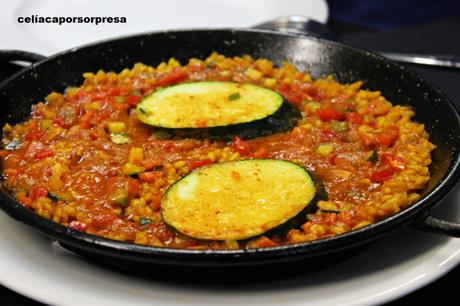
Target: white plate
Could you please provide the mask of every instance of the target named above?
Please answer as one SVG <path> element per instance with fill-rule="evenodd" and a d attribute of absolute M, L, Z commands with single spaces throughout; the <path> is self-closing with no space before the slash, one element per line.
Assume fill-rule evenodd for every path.
<path fill-rule="evenodd" d="M 397 298 L 415 290 L 437 279 L 456 266 L 460 261 L 460 239 L 449 238 L 408 229 L 399 230 L 373 245 L 363 252 L 335 266 L 318 271 L 276 281 L 230 286 L 182 284 L 150 279 L 138 278 L 102 268 L 87 262 L 79 257 L 54 246 L 49 240 L 28 227 L 12 220 L 2 213 L 0 219 L 0 283 L 35 300 L 54 305 L 74 306 L 89 305 L 223 305 L 264 305 L 313 305 L 371 305 L 383 303 Z M 456 204 L 460 201 L 460 189 L 458 185 L 456 191 L 436 210 L 441 215 L 460 220 L 460 210 Z"/>
<path fill-rule="evenodd" d="M 106 38 L 135 33 L 167 29 L 209 27 L 247 27 L 277 17 L 291 15 L 303 15 L 324 23 L 329 15 L 325 0 L 181 0 L 112 0 L 108 1 L 94 0 L 10 0 L 2 2 L 0 16 L 0 29 L 8 29 L 0 31 L 0 49 L 21 49 L 47 55 L 86 43 Z M 50 24 L 34 24 L 18 23 L 18 17 L 25 17 L 33 15 L 44 16 L 107 17 L 112 16 L 127 17 L 127 23 L 123 24 Z"/>

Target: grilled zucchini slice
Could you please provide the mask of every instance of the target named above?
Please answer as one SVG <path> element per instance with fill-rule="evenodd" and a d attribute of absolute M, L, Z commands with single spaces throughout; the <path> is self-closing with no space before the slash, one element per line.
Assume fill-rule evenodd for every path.
<path fill-rule="evenodd" d="M 283 102 L 283 96 L 273 91 L 256 85 L 227 82 L 198 82 L 194 83 L 185 83 L 169 87 L 155 92 L 144 99 L 138 104 L 137 113 L 139 120 L 150 125 L 167 128 L 196 128 L 226 126 L 259 120 L 275 113 L 281 106 Z"/>
<path fill-rule="evenodd" d="M 180 232 L 193 238 L 209 240 L 241 240 L 260 235 L 285 223 L 303 212 L 315 196 L 315 185 L 307 170 L 296 164 L 288 161 L 268 159 L 253 159 L 208 165 L 196 169 L 172 185 L 163 196 L 161 203 L 162 215 L 165 222 Z"/>

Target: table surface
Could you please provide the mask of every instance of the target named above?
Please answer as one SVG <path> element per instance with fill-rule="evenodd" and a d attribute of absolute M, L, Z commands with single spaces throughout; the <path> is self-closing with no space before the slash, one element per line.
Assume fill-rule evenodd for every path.
<path fill-rule="evenodd" d="M 453 54 L 460 55 L 460 41 L 457 34 L 460 30 L 460 18 L 456 17 L 441 20 L 432 24 L 383 32 L 378 32 L 331 20 L 328 25 L 337 36 L 337 40 L 350 44 L 373 50 L 410 53 L 441 54 Z M 385 304 L 389 306 L 410 305 L 429 305 L 441 302 L 444 305 L 458 305 L 458 300 L 460 293 L 457 289 L 460 278 L 460 267 L 457 267 L 439 280 L 395 301 Z M 412 69 L 421 74 L 441 89 L 460 107 L 460 70 L 433 68 L 411 65 L 407 65 Z M 33 306 L 44 305 L 18 294 L 0 285 L 0 305 L 8 306 L 13 305 Z M 0 67 L 0 79 L 10 72 L 11 67 Z"/>

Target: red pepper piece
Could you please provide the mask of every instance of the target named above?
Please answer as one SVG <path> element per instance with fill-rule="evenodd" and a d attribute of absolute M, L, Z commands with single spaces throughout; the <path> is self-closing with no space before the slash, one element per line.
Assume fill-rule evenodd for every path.
<path fill-rule="evenodd" d="M 370 178 L 372 182 L 378 183 L 382 183 L 390 179 L 394 173 L 394 171 L 392 168 L 388 167 L 380 169 L 372 173 L 371 178 Z"/>
<path fill-rule="evenodd" d="M 329 158 L 329 162 L 331 165 L 335 165 L 337 160 L 337 154 L 332 154 Z"/>
<path fill-rule="evenodd" d="M 154 182 L 162 176 L 162 172 L 160 171 L 147 171 L 138 174 L 139 179 L 143 182 L 149 183 L 153 183 Z"/>
<path fill-rule="evenodd" d="M 120 91 L 121 91 L 119 87 L 114 87 L 109 89 L 108 88 L 107 94 L 108 92 L 108 95 L 112 96 L 116 96 L 120 95 Z"/>
<path fill-rule="evenodd" d="M 150 207 L 155 211 L 158 211 L 161 207 L 161 198 L 162 197 L 158 196 L 152 199 Z"/>
<path fill-rule="evenodd" d="M 54 152 L 52 150 L 48 149 L 43 149 L 34 154 L 34 159 L 36 160 L 40 160 L 54 155 Z"/>
<path fill-rule="evenodd" d="M 56 123 L 63 128 L 67 129 L 71 127 L 70 126 L 66 121 L 64 117 L 59 116 L 54 119 L 54 123 Z"/>
<path fill-rule="evenodd" d="M 140 101 L 142 98 L 142 96 L 128 96 L 126 99 L 126 103 L 131 106 L 135 107 Z"/>
<path fill-rule="evenodd" d="M 205 165 L 212 164 L 213 162 L 213 161 L 209 159 L 205 159 L 203 160 L 199 160 L 187 161 L 186 163 L 189 170 L 192 170 Z"/>
<path fill-rule="evenodd" d="M 253 242 L 251 244 L 252 247 L 256 247 L 260 248 L 265 247 L 271 247 L 278 246 L 279 244 L 268 238 L 264 236 L 261 236 L 260 238 Z"/>
<path fill-rule="evenodd" d="M 32 202 L 33 202 L 31 198 L 26 196 L 19 196 L 18 201 L 19 199 L 19 202 L 23 204 L 26 208 L 31 208 L 32 206 Z"/>
<path fill-rule="evenodd" d="M 38 198 L 45 197 L 48 195 L 48 190 L 42 187 L 33 186 L 30 191 L 29 196 L 33 201 L 37 200 Z"/>
<path fill-rule="evenodd" d="M 133 196 L 133 197 L 137 195 L 140 189 L 140 184 L 138 180 L 133 178 L 129 178 L 128 183 L 127 181 L 128 195 Z"/>
<path fill-rule="evenodd" d="M 155 83 L 156 86 L 159 87 L 167 86 L 175 84 L 180 82 L 186 79 L 188 76 L 187 72 L 183 71 L 183 70 L 179 68 L 167 74 L 160 75 L 157 79 Z"/>
<path fill-rule="evenodd" d="M 99 113 L 99 115 L 94 119 L 99 123 L 110 117 L 112 115 L 112 111 L 107 109 L 103 111 Z"/>
<path fill-rule="evenodd" d="M 249 155 L 250 153 L 249 143 L 243 140 L 237 136 L 234 136 L 232 140 L 232 147 L 233 151 L 237 152 L 244 156 Z"/>
<path fill-rule="evenodd" d="M 343 114 L 340 112 L 336 110 L 332 109 L 320 109 L 322 108 L 316 110 L 316 111 L 319 117 L 322 121 L 338 120 L 342 120 L 343 118 Z"/>
<path fill-rule="evenodd" d="M 92 127 L 92 123 L 88 120 L 81 120 L 79 123 L 80 127 L 83 129 L 90 129 Z"/>
<path fill-rule="evenodd" d="M 24 135 L 25 139 L 30 141 L 34 140 L 38 140 L 43 138 L 45 136 L 45 132 L 41 131 L 36 131 L 34 132 L 29 132 Z"/>
<path fill-rule="evenodd" d="M 96 133 L 92 132 L 91 131 L 88 135 L 89 139 L 93 141 L 97 139 L 98 139 L 98 137 Z"/>
<path fill-rule="evenodd" d="M 362 125 L 364 122 L 364 120 L 362 116 L 355 112 L 350 112 L 346 114 L 346 121 L 350 123 L 355 124 Z"/>
<path fill-rule="evenodd" d="M 105 99 L 107 95 L 107 92 L 96 92 L 98 93 L 93 93 L 91 97 L 92 102 L 93 101 L 97 101 Z"/>
<path fill-rule="evenodd" d="M 406 169 L 406 161 L 402 158 L 398 156 L 388 153 L 384 153 L 380 155 L 380 161 L 386 165 L 390 166 L 394 171 L 402 171 Z"/>
<path fill-rule="evenodd" d="M 294 105 L 295 106 L 299 107 L 300 106 L 303 99 L 303 93 L 299 91 L 295 91 L 291 90 L 283 93 L 283 95 L 287 101 Z"/>
<path fill-rule="evenodd" d="M 399 129 L 396 127 L 392 127 L 387 130 L 387 131 L 380 133 L 376 136 L 378 144 L 385 147 L 388 147 L 393 145 L 399 137 Z"/>

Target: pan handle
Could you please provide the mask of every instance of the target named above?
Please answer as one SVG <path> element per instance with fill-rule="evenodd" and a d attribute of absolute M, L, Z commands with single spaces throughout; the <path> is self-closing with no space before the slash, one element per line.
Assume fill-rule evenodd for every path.
<path fill-rule="evenodd" d="M 38 62 L 46 58 L 45 56 L 38 54 L 30 52 L 18 50 L 0 50 L 0 64 L 8 63 L 9 64 L 14 64 L 18 62 L 23 62 L 31 64 L 37 62 Z M 19 66 L 24 66 L 22 65 L 21 65 L 15 64 Z"/>
<path fill-rule="evenodd" d="M 7 78 L 26 67 L 32 64 L 40 61 L 46 58 L 46 57 L 38 54 L 24 51 L 16 50 L 0 50 L 0 81 Z"/>
<path fill-rule="evenodd" d="M 421 218 L 412 225 L 413 228 L 419 230 L 431 233 L 436 233 L 454 237 L 460 237 L 460 223 L 442 220 L 429 215 L 427 217 Z"/>

